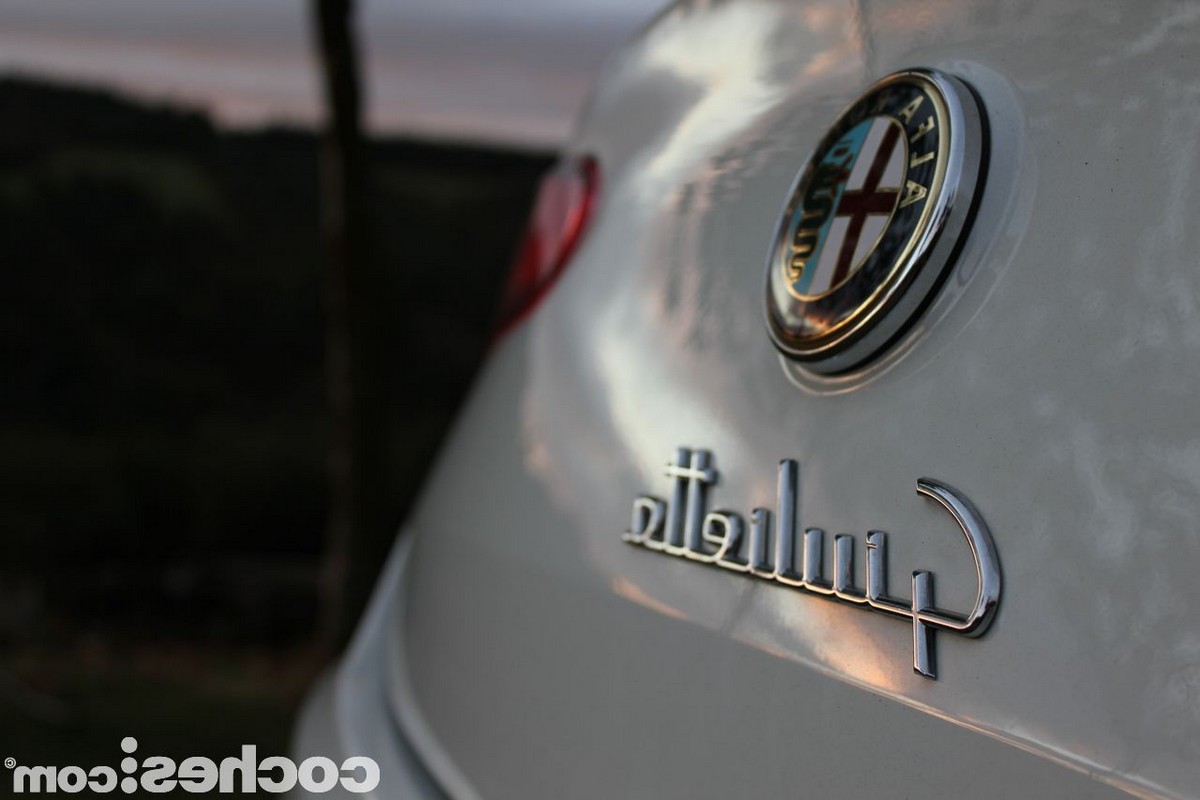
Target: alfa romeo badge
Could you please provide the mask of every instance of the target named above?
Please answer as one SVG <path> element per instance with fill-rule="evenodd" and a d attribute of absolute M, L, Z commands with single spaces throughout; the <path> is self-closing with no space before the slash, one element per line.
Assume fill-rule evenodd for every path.
<path fill-rule="evenodd" d="M 785 355 L 820 373 L 835 373 L 852 369 L 873 357 L 906 330 L 919 315 L 951 267 L 969 223 L 984 161 L 984 133 L 979 105 L 969 88 L 957 78 L 934 70 L 914 69 L 892 74 L 873 85 L 837 118 L 796 180 L 776 233 L 768 270 L 767 319 L 772 341 Z"/>

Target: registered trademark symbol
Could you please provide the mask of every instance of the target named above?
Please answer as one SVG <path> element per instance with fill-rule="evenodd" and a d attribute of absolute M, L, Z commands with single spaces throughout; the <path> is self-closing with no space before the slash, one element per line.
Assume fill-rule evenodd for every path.
<path fill-rule="evenodd" d="M 15 758 L 9 757 L 5 759 L 4 764 L 7 769 L 12 769 L 16 766 L 16 762 Z"/>

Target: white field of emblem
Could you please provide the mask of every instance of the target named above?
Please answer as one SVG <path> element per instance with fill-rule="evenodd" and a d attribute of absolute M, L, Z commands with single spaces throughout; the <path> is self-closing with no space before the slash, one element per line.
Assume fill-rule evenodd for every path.
<path fill-rule="evenodd" d="M 793 247 L 794 258 L 788 262 L 793 293 L 800 297 L 813 298 L 823 296 L 844 284 L 860 267 L 879 242 L 899 202 L 903 184 L 907 145 L 901 126 L 893 118 L 877 116 L 863 122 L 846 134 L 830 152 L 828 159 L 842 166 L 845 179 L 822 193 L 833 200 L 833 211 L 820 230 L 817 244 L 810 253 L 800 253 L 798 247 Z M 805 216 L 800 208 L 793 223 L 797 229 Z"/>

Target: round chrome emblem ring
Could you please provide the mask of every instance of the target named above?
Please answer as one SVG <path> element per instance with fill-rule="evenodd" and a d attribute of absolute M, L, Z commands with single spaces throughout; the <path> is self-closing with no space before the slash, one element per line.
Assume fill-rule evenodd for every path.
<path fill-rule="evenodd" d="M 831 374 L 853 369 L 880 352 L 915 321 L 949 269 L 969 223 L 972 207 L 982 182 L 984 132 L 980 108 L 972 92 L 960 80 L 932 69 L 915 69 L 894 73 L 876 83 L 838 117 L 795 181 L 769 256 L 767 287 L 767 327 L 778 350 L 815 372 Z"/>

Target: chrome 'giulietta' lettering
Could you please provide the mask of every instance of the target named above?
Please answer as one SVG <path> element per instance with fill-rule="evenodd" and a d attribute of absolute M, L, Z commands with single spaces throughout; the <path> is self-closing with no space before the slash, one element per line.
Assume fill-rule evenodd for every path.
<path fill-rule="evenodd" d="M 621 536 L 628 543 L 709 564 L 911 621 L 915 673 L 936 679 L 933 638 L 936 629 L 976 638 L 987 630 L 996 612 L 1002 585 L 999 562 L 990 531 L 971 502 L 953 487 L 927 477 L 917 480 L 916 493 L 938 504 L 954 519 L 969 544 L 976 572 L 977 588 L 975 605 L 965 614 L 937 608 L 934 602 L 934 575 L 921 569 L 912 573 L 910 601 L 890 595 L 887 586 L 887 534 L 880 530 L 866 533 L 865 590 L 854 586 L 855 538 L 845 533 L 834 537 L 832 578 L 826 579 L 822 569 L 825 531 L 819 528 L 805 528 L 800 543 L 800 565 L 797 569 L 798 493 L 799 465 L 794 459 L 784 459 L 779 465 L 774 537 L 771 533 L 771 512 L 758 507 L 751 512 L 747 547 L 743 548 L 743 521 L 739 514 L 727 510 L 705 511 L 705 489 L 718 481 L 709 451 L 677 448 L 675 460 L 667 464 L 666 475 L 675 480 L 670 504 L 649 495 L 634 500 L 630 529 Z"/>

